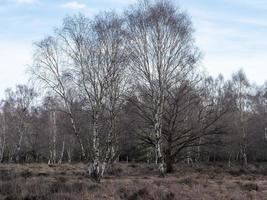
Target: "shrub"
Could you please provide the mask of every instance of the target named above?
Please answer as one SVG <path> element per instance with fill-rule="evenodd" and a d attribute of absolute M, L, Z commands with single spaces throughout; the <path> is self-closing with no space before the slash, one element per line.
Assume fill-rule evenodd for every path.
<path fill-rule="evenodd" d="M 142 188 L 135 192 L 126 199 L 131 200 L 145 199 L 148 199 L 149 193 L 147 189 L 148 188 Z"/>
<path fill-rule="evenodd" d="M 259 188 L 258 184 L 251 182 L 246 182 L 241 184 L 241 189 L 248 191 L 254 191 L 252 190 L 257 191 L 259 190 Z"/>
<path fill-rule="evenodd" d="M 15 192 L 14 191 L 13 185 L 11 181 L 7 181 L 9 182 L 2 182 L 0 185 L 0 194 L 3 195 L 10 195 Z"/>
<path fill-rule="evenodd" d="M 28 178 L 32 176 L 33 174 L 28 170 L 23 171 L 21 172 L 20 176 L 24 178 Z"/>
<path fill-rule="evenodd" d="M 107 170 L 107 174 L 110 175 L 117 176 L 122 175 L 120 174 L 124 171 L 123 170 L 121 167 L 117 166 L 110 166 Z"/>
<path fill-rule="evenodd" d="M 190 177 L 185 177 L 178 180 L 179 185 L 180 184 L 184 184 L 190 186 L 192 186 L 193 185 L 195 181 Z"/>
<path fill-rule="evenodd" d="M 0 180 L 3 181 L 8 181 L 14 178 L 14 175 L 11 170 L 7 170 L 3 169 L 1 170 L 0 171 Z"/>

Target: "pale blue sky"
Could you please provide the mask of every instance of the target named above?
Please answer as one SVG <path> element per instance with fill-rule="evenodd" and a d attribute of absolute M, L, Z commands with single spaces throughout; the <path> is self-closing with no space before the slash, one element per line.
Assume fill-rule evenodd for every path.
<path fill-rule="evenodd" d="M 196 31 L 195 33 L 196 43 L 203 53 L 203 60 L 202 65 L 208 73 L 215 76 L 221 73 L 228 79 L 232 73 L 240 68 L 244 69 L 249 79 L 261 85 L 267 77 L 267 0 L 179 0 L 174 1 L 191 16 Z M 137 0 L 40 0 L 0 0 L 0 96 L 2 96 L 5 88 L 14 86 L 15 84 L 25 82 L 29 78 L 25 75 L 26 65 L 31 63 L 32 43 L 39 40 L 52 33 L 53 29 L 60 25 L 64 16 L 81 12 L 87 15 L 92 16 L 100 10 L 121 10 Z"/>

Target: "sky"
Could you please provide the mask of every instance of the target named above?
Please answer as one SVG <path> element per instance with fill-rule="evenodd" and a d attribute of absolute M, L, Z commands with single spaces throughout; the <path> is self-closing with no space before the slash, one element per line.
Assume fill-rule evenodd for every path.
<path fill-rule="evenodd" d="M 230 78 L 232 73 L 238 71 L 241 67 L 246 73 L 248 78 L 253 82 L 259 84 L 263 84 L 267 78 L 267 0 L 178 0 L 173 0 L 177 5 L 191 17 L 195 31 L 194 36 L 196 40 L 196 44 L 203 54 L 201 65 L 210 75 L 216 76 L 221 73 L 227 78 Z M 33 43 L 53 33 L 53 30 L 61 25 L 63 18 L 68 15 L 73 15 L 80 12 L 92 17 L 100 11 L 107 10 L 114 10 L 121 11 L 137 0 L 37 0 L 0 0 L 0 97 L 4 95 L 5 89 L 21 83 L 27 83 L 29 76 L 27 69 L 31 62 L 33 51 Z"/>

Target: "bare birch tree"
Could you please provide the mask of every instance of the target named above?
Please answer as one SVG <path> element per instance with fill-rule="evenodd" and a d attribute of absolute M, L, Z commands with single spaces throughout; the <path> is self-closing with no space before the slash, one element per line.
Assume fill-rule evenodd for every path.
<path fill-rule="evenodd" d="M 159 173 L 163 176 L 165 172 L 164 161 L 162 149 L 162 132 L 164 109 L 167 91 L 176 84 L 177 80 L 193 69 L 195 64 L 198 60 L 199 54 L 194 45 L 194 41 L 192 37 L 193 30 L 188 16 L 175 7 L 171 2 L 165 1 L 157 1 L 153 2 L 147 1 L 143 1 L 132 7 L 126 14 L 128 34 L 129 39 L 128 48 L 130 50 L 131 60 L 131 68 L 133 69 L 138 85 L 142 85 L 149 92 L 149 96 L 151 99 L 153 128 L 154 126 L 154 136 L 156 155 L 159 165 Z"/>
<path fill-rule="evenodd" d="M 25 135 L 28 134 L 29 128 L 29 116 L 31 109 L 32 104 L 36 95 L 35 91 L 31 88 L 25 85 L 17 85 L 15 91 L 10 90 L 9 88 L 6 92 L 7 96 L 6 102 L 11 103 L 14 110 L 13 111 L 13 115 L 15 119 L 15 127 L 16 137 L 13 151 L 12 155 L 11 160 L 15 162 L 20 162 L 21 156 L 22 145 Z"/>
<path fill-rule="evenodd" d="M 73 76 L 81 94 L 86 100 L 87 108 L 91 116 L 90 122 L 92 126 L 93 138 L 93 164 L 89 166 L 89 175 L 99 182 L 105 171 L 106 166 L 112 159 L 112 151 L 116 137 L 116 118 L 121 97 L 121 92 L 124 85 L 124 70 L 126 66 L 126 56 L 124 46 L 124 32 L 122 28 L 123 22 L 115 13 L 104 13 L 96 17 L 94 22 L 83 16 L 78 16 L 71 18 L 66 18 L 64 22 L 64 27 L 60 33 L 65 49 L 65 53 L 69 56 L 73 72 Z M 105 138 L 104 146 L 100 143 L 101 129 L 104 126 L 101 120 L 105 115 L 108 107 L 109 130 Z"/>
<path fill-rule="evenodd" d="M 236 124 L 240 138 L 239 142 L 240 150 L 239 152 L 242 158 L 244 166 L 247 166 L 248 162 L 247 155 L 247 147 L 248 143 L 247 138 L 247 132 L 246 128 L 247 124 L 247 115 L 246 113 L 248 109 L 248 88 L 250 84 L 249 83 L 242 69 L 235 74 L 233 74 L 233 81 L 235 90 L 237 94 L 236 103 L 236 104 L 238 111 L 238 120 L 235 122 L 238 124 Z"/>
<path fill-rule="evenodd" d="M 127 71 L 128 57 L 127 52 L 125 48 L 125 32 L 122 27 L 123 25 L 123 20 L 114 13 L 105 13 L 96 17 L 94 23 L 94 28 L 99 42 L 101 46 L 99 47 L 104 50 L 102 54 L 103 64 L 106 69 L 106 85 L 105 108 L 108 121 L 108 128 L 109 130 L 107 140 L 106 149 L 106 154 L 104 160 L 102 173 L 104 173 L 107 164 L 115 161 L 118 155 L 118 129 L 117 125 L 119 112 L 120 114 L 121 107 L 124 101 L 124 96 L 127 91 L 129 84 L 127 77 Z"/>
<path fill-rule="evenodd" d="M 73 112 L 71 108 L 72 100 L 72 91 L 69 86 L 69 78 L 65 64 L 65 60 L 61 51 L 61 48 L 57 39 L 52 37 L 49 37 L 36 44 L 36 51 L 34 57 L 34 62 L 31 71 L 34 78 L 38 80 L 47 88 L 53 91 L 62 99 L 65 109 L 65 111 L 68 115 L 70 120 L 71 126 L 75 135 L 80 146 L 82 159 L 86 159 L 85 149 L 77 125 L 77 123 L 74 118 Z"/>

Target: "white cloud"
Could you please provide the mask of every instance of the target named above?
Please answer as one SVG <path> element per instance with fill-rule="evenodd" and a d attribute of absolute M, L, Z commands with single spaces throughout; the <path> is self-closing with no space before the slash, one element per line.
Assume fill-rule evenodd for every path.
<path fill-rule="evenodd" d="M 248 0 L 234 0 L 236 1 L 230 0 L 223 0 L 227 3 L 232 4 L 236 4 L 247 7 L 261 10 L 266 10 L 267 8 L 267 4 L 266 0 L 252 0 L 254 1 Z"/>
<path fill-rule="evenodd" d="M 61 5 L 61 7 L 71 9 L 83 9 L 87 7 L 85 4 L 79 3 L 75 1 L 71 2 L 69 2 Z"/>
<path fill-rule="evenodd" d="M 113 3 L 120 4 L 126 4 L 126 5 L 135 3 L 138 1 L 136 0 L 109 0 Z"/>
<path fill-rule="evenodd" d="M 32 4 L 37 2 L 37 0 L 16 0 L 17 3 L 22 4 Z"/>
<path fill-rule="evenodd" d="M 230 12 L 226 14 L 224 10 L 217 9 L 212 11 L 210 8 L 198 8 L 194 7 L 189 9 L 196 32 L 195 31 L 196 42 L 197 46 L 201 49 L 204 55 L 203 57 L 202 64 L 208 73 L 216 77 L 220 72 L 227 78 L 231 78 L 231 74 L 241 68 L 243 68 L 250 80 L 258 84 L 262 84 L 266 81 L 267 65 L 266 51 L 267 47 L 267 41 L 263 40 L 266 35 L 267 22 L 264 21 L 264 17 L 259 17 L 255 14 L 248 14 L 241 11 L 236 13 Z M 267 1 L 255 0 L 258 7 L 264 9 L 264 5 L 267 9 Z M 239 3 L 243 2 L 247 5 L 251 2 L 247 0 L 235 0 L 237 1 L 224 0 L 230 3 Z"/>

